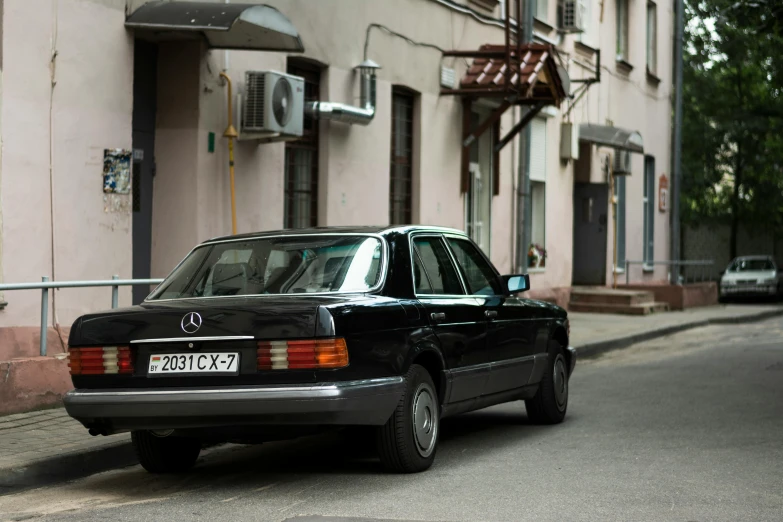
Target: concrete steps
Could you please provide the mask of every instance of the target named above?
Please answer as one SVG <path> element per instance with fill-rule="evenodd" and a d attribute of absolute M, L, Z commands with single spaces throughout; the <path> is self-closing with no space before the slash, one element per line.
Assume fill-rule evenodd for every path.
<path fill-rule="evenodd" d="M 648 315 L 654 313 L 665 312 L 669 310 L 669 304 L 664 302 L 656 302 L 653 292 L 638 290 L 618 290 L 607 288 L 599 287 L 597 288 L 573 288 L 570 295 L 569 311 L 578 312 L 635 315 Z"/>

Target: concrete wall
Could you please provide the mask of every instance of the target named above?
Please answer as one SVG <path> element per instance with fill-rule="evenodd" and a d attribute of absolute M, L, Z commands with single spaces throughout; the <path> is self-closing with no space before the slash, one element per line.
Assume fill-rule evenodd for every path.
<path fill-rule="evenodd" d="M 46 275 L 60 280 L 110 278 L 113 273 L 128 277 L 131 271 L 129 196 L 105 197 L 102 188 L 103 148 L 131 148 L 132 69 L 133 48 L 131 35 L 124 28 L 124 3 L 81 0 L 55 1 L 5 0 L 3 26 L 2 181 L 0 185 L 0 204 L 2 208 L 2 279 L 7 282 L 35 281 Z M 66 326 L 81 313 L 112 303 L 109 289 L 57 291 L 52 317 Z M 0 327 L 37 324 L 40 312 L 40 293 L 30 290 L 4 294 L 9 304 L 0 314 Z M 120 301 L 129 302 L 130 293 L 123 290 Z"/>

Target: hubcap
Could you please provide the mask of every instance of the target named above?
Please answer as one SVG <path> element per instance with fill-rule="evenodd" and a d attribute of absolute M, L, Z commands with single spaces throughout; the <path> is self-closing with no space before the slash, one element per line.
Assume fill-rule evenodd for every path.
<path fill-rule="evenodd" d="M 416 391 L 412 403 L 413 425 L 414 436 L 418 453 L 423 457 L 428 457 L 434 449 L 438 430 L 438 408 L 433 390 L 426 384 L 421 384 Z"/>
<path fill-rule="evenodd" d="M 564 358 L 561 354 L 558 354 L 557 358 L 555 359 L 554 366 L 553 382 L 554 386 L 555 397 L 558 409 L 561 411 L 565 408 L 568 396 L 568 380 L 566 366 Z"/>

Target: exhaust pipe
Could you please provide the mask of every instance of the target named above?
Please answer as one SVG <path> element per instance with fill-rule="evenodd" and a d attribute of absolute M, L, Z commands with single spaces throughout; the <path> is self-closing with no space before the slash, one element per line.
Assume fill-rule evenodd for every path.
<path fill-rule="evenodd" d="M 317 120 L 327 120 L 351 124 L 367 125 L 373 120 L 376 110 L 376 70 L 380 68 L 378 64 L 368 59 L 355 68 L 359 70 L 361 76 L 360 95 L 361 107 L 352 106 L 347 104 L 328 102 L 312 102 L 305 105 L 305 113 Z"/>

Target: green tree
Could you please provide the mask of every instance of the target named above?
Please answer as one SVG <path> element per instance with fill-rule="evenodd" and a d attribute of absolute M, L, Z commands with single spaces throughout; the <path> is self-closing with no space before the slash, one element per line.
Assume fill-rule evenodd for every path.
<path fill-rule="evenodd" d="M 685 223 L 717 220 L 731 223 L 731 256 L 737 253 L 737 234 L 740 224 L 780 233 L 783 229 L 783 69 L 783 2 L 776 0 L 686 0 L 686 39 L 684 63 L 683 117 L 682 216 Z"/>

